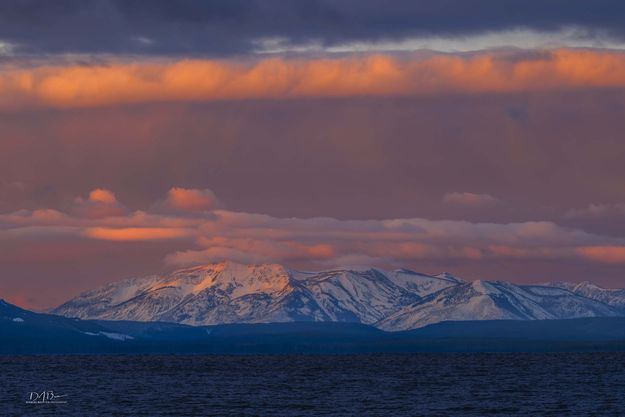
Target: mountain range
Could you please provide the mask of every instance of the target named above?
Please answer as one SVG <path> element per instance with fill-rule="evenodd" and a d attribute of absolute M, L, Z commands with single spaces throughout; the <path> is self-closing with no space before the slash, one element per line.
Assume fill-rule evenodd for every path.
<path fill-rule="evenodd" d="M 370 325 L 386 331 L 410 330 L 445 321 L 480 320 L 550 320 L 590 317 L 610 317 L 625 316 L 625 290 L 604 289 L 587 282 L 579 284 L 558 282 L 532 285 L 518 285 L 502 281 L 465 281 L 450 274 L 428 275 L 405 269 L 386 271 L 378 268 L 338 269 L 319 272 L 296 271 L 277 264 L 245 265 L 232 262 L 222 262 L 184 269 L 169 274 L 135 278 L 109 284 L 84 293 L 52 310 L 52 314 L 88 320 L 125 320 L 149 322 L 167 322 L 198 326 L 241 323 L 312 322 L 343 322 Z"/>

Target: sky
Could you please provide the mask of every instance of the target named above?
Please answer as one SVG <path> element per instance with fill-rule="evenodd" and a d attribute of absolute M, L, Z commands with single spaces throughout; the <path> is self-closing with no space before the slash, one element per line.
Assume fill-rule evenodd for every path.
<path fill-rule="evenodd" d="M 296 269 L 318 270 L 339 267 L 407 268 L 431 274 L 447 271 L 467 279 L 509 280 L 517 283 L 588 280 L 607 287 L 625 287 L 625 5 L 622 1 L 540 0 L 439 0 L 435 1 L 329 0 L 7 0 L 0 2 L 0 297 L 27 308 L 48 309 L 92 287 L 133 276 L 163 273 L 191 265 L 228 260 L 247 263 L 280 263 Z"/>

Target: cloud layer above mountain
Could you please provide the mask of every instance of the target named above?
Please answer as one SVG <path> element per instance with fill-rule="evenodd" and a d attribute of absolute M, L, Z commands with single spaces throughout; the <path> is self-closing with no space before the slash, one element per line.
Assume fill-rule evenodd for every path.
<path fill-rule="evenodd" d="M 562 49 L 542 52 L 488 52 L 465 55 L 361 55 L 333 58 L 278 58 L 255 60 L 183 60 L 171 62 L 136 61 L 128 63 L 114 61 L 87 65 L 41 65 L 34 68 L 7 66 L 0 73 L 0 109 L 11 110 L 33 107 L 84 107 L 149 102 L 316 98 L 331 97 L 392 97 L 429 96 L 456 94 L 492 94 L 625 87 L 625 54 L 617 52 L 569 50 Z"/>
<path fill-rule="evenodd" d="M 625 239 L 599 235 L 560 226 L 550 221 L 535 221 L 501 224 L 415 218 L 372 220 L 341 220 L 327 217 L 305 218 L 281 218 L 267 215 L 231 211 L 218 208 L 212 203 L 217 199 L 210 190 L 171 188 L 165 201 L 173 200 L 173 208 L 181 211 L 162 212 L 162 203 L 157 203 L 152 210 L 130 212 L 119 202 L 112 191 L 101 189 L 92 190 L 87 199 L 77 198 L 70 213 L 50 209 L 22 210 L 0 216 L 0 239 L 25 240 L 48 239 L 53 246 L 56 240 L 94 240 L 140 242 L 175 240 L 181 249 L 166 255 L 166 262 L 173 265 L 190 265 L 227 260 L 251 263 L 269 262 L 339 266 L 355 262 L 394 265 L 413 264 L 422 259 L 442 259 L 487 260 L 495 258 L 563 260 L 577 257 L 592 262 L 625 263 Z"/>

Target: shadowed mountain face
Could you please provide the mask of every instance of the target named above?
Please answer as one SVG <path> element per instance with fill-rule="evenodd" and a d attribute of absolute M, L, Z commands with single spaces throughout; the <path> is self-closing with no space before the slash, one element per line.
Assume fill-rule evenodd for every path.
<path fill-rule="evenodd" d="M 319 272 L 294 271 L 278 264 L 250 265 L 225 262 L 181 270 L 168 275 L 135 278 L 107 285 L 85 293 L 59 306 L 53 312 L 60 315 L 85 319 L 155 321 L 200 325 L 234 323 L 311 322 L 350 322 L 374 325 L 385 330 L 408 330 L 447 320 L 517 320 L 564 319 L 582 317 L 607 317 L 624 315 L 621 292 L 601 289 L 585 292 L 569 288 L 572 284 L 520 286 L 505 282 L 476 281 L 466 282 L 449 274 L 431 276 L 407 270 L 384 271 L 376 268 L 360 270 L 334 270 Z"/>

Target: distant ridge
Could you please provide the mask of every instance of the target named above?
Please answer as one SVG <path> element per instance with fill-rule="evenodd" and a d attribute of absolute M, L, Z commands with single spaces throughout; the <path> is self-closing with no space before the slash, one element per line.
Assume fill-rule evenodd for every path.
<path fill-rule="evenodd" d="M 293 354 L 425 352 L 516 352 L 625 351 L 625 317 L 596 317 L 562 320 L 526 320 L 447 321 L 408 331 L 388 332 L 361 323 L 329 322 L 295 322 L 221 325 L 196 327 L 172 323 L 152 322 L 85 320 L 31 312 L 0 301 L 0 355 L 33 354 L 218 354 Z"/>
<path fill-rule="evenodd" d="M 518 285 L 503 281 L 465 281 L 448 273 L 429 275 L 405 269 L 386 271 L 378 268 L 338 269 L 316 272 L 295 271 L 279 264 L 246 265 L 233 262 L 222 262 L 178 270 L 170 274 L 135 278 L 109 284 L 84 293 L 54 309 L 53 314 L 84 319 L 154 321 L 199 325 L 239 323 L 312 322 L 342 322 L 367 324 L 391 331 L 414 329 L 447 320 L 517 320 L 566 319 L 584 317 L 609 317 L 625 315 L 625 290 L 606 290 L 589 283 L 576 284 L 560 283 L 533 285 Z"/>

